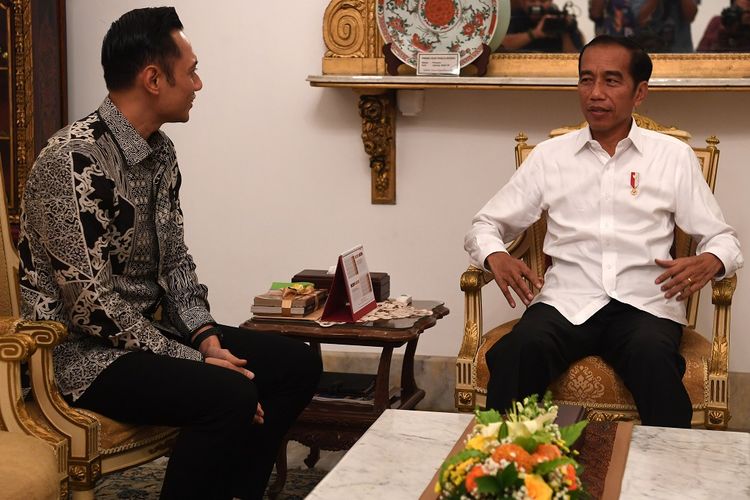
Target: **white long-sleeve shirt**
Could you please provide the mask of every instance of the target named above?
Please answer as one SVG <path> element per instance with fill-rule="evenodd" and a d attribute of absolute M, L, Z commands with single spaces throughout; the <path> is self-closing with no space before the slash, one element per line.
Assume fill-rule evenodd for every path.
<path fill-rule="evenodd" d="M 704 179 L 694 152 L 687 144 L 661 133 L 639 128 L 633 123 L 629 135 L 618 144 L 612 158 L 592 137 L 588 127 L 543 142 L 536 146 L 510 180 L 474 217 L 472 227 L 465 237 L 465 246 L 473 265 L 483 268 L 488 254 L 506 250 L 504 242 L 509 243 L 538 219 L 544 210 L 548 211 L 547 232 L 542 249 L 553 260 L 544 277 L 544 286 L 531 303 L 542 302 L 553 306 L 574 325 L 583 323 L 613 298 L 660 317 L 686 324 L 685 302 L 666 298 L 654 280 L 665 270 L 655 263 L 655 259 L 669 259 L 675 224 L 697 239 L 697 253 L 711 252 L 720 259 L 728 276 L 744 265 L 736 232 L 725 222 L 719 206 Z"/>

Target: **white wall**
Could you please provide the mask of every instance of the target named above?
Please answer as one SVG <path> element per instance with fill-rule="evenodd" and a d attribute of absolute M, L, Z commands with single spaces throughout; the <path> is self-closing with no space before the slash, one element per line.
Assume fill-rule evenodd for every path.
<path fill-rule="evenodd" d="M 456 356 L 461 338 L 463 301 L 458 280 L 467 263 L 462 238 L 474 213 L 513 172 L 513 138 L 520 129 L 539 141 L 551 127 L 581 121 L 575 92 L 431 91 L 426 94 L 425 111 L 417 117 L 399 119 L 397 206 L 370 205 L 370 174 L 362 144 L 356 96 L 351 90 L 310 88 L 304 78 L 320 73 L 323 48 L 321 29 L 326 0 L 295 1 L 296 16 L 288 15 L 288 2 L 268 2 L 261 13 L 256 2 L 237 0 L 208 3 L 196 0 L 173 0 L 200 61 L 199 70 L 205 86 L 198 96 L 189 123 L 164 127 L 176 143 L 184 179 L 182 196 L 187 225 L 187 241 L 197 261 L 201 278 L 209 286 L 214 315 L 226 324 L 238 324 L 248 317 L 251 298 L 275 280 L 286 280 L 302 268 L 325 268 L 334 263 L 338 253 L 362 241 L 372 270 L 390 272 L 392 294 L 409 293 L 416 297 L 444 299 L 453 312 L 421 338 L 418 354 Z M 715 190 L 729 222 L 737 228 L 746 248 L 750 248 L 750 222 L 746 209 L 750 183 L 748 152 L 750 93 L 652 93 L 642 111 L 664 124 L 676 124 L 693 132 L 695 145 L 712 133 L 722 138 L 721 173 Z M 147 1 L 68 0 L 68 42 L 70 119 L 79 118 L 97 107 L 105 93 L 99 62 L 100 41 L 112 20 L 131 8 L 153 4 Z M 750 288 L 741 278 L 734 309 L 731 369 L 750 373 L 750 309 L 746 307 Z M 494 286 L 489 285 L 485 305 L 488 326 L 514 317 Z M 710 330 L 711 314 L 703 316 L 704 330 Z"/>

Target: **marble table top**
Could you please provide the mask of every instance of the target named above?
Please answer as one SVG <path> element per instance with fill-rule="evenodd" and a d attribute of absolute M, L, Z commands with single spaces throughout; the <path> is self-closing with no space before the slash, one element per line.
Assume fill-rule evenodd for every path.
<path fill-rule="evenodd" d="M 306 498 L 313 500 L 348 500 L 382 498 L 412 500 L 420 496 L 473 416 L 469 414 L 395 410 L 387 410 Z M 750 433 L 678 429 L 635 426 L 627 460 L 620 498 L 624 500 L 658 499 L 665 500 L 750 498 Z"/>
<path fill-rule="evenodd" d="M 695 499 L 750 499 L 750 433 L 634 426 L 621 491 L 621 500 L 632 499 L 684 500 Z"/>

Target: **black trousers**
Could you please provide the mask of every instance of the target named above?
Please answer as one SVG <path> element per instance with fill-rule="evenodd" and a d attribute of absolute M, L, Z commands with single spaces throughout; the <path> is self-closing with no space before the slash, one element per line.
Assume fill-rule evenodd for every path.
<path fill-rule="evenodd" d="M 657 317 L 626 304 L 612 300 L 582 325 L 573 325 L 552 306 L 542 303 L 531 305 L 510 333 L 499 340 L 486 354 L 490 375 L 488 386 L 487 406 L 502 411 L 509 409 L 513 400 L 519 401 L 530 394 L 543 394 L 551 383 L 574 362 L 589 355 L 599 355 L 613 367 L 633 396 L 643 425 L 689 427 L 692 415 L 691 402 L 682 381 L 685 370 L 685 359 L 678 353 L 683 329 L 678 323 Z"/>
<path fill-rule="evenodd" d="M 224 338 L 222 345 L 238 357 L 248 361 L 246 367 L 256 375 L 253 380 L 227 368 L 145 352 L 133 352 L 122 356 L 105 369 L 74 404 L 122 422 L 181 427 L 169 460 L 161 494 L 162 499 L 226 499 L 233 498 L 262 499 L 283 436 L 312 397 L 322 370 L 321 360 L 307 344 L 277 335 L 221 326 Z M 258 401 L 265 411 L 265 423 L 252 424 Z"/>

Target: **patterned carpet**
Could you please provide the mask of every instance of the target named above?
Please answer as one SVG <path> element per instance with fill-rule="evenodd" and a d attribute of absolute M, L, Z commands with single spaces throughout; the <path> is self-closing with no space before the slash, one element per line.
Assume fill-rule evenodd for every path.
<path fill-rule="evenodd" d="M 158 499 L 167 459 L 161 458 L 144 465 L 119 473 L 106 476 L 97 484 L 95 493 L 97 500 L 109 500 L 130 499 L 147 500 Z M 276 499 L 280 500 L 302 500 L 326 474 L 325 470 L 301 468 L 289 470 L 287 479 L 284 489 Z M 275 477 L 273 474 L 269 483 L 273 483 Z"/>

